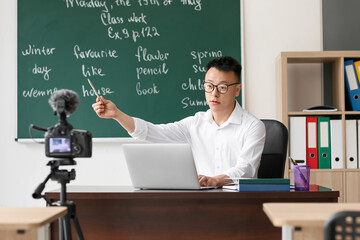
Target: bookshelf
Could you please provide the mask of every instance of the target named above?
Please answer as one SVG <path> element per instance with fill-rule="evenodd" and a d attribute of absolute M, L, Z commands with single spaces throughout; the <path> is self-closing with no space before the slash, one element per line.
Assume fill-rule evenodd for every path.
<path fill-rule="evenodd" d="M 277 84 L 277 108 L 277 119 L 283 123 L 289 128 L 289 118 L 295 116 L 327 116 L 331 119 L 342 119 L 343 147 L 343 169 L 311 169 L 310 184 L 316 184 L 335 189 L 340 191 L 339 202 L 360 202 L 360 169 L 346 169 L 346 156 L 345 119 L 360 119 L 360 111 L 348 111 L 345 106 L 345 88 L 344 65 L 344 60 L 351 59 L 360 59 L 360 51 L 315 51 L 311 52 L 281 52 L 276 60 Z M 331 82 L 326 84 L 321 81 L 322 76 L 317 77 L 315 76 L 312 80 L 317 87 L 298 87 L 294 94 L 294 89 L 289 90 L 289 86 L 294 83 L 291 81 L 300 81 L 297 79 L 294 80 L 294 76 L 302 74 L 301 65 L 313 65 L 322 71 L 322 67 L 324 63 L 331 68 Z M 296 105 L 297 101 L 301 102 L 301 96 L 305 96 L 303 102 L 309 104 L 307 107 L 323 104 L 324 98 L 330 99 L 332 105 L 339 110 L 335 112 L 302 112 L 306 104 L 301 104 Z M 293 172 L 289 167 L 289 163 L 287 160 L 285 169 L 284 176 L 290 178 L 293 184 Z M 291 71 L 292 65 L 299 65 L 296 70 L 289 74 L 289 68 Z M 322 98 L 321 102 L 313 96 Z M 326 87 L 332 91 L 325 91 Z M 310 95 L 306 92 L 313 92 Z"/>

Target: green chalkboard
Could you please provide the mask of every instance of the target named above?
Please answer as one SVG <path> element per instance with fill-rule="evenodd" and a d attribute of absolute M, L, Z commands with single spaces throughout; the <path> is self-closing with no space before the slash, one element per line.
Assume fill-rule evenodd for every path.
<path fill-rule="evenodd" d="M 172 122 L 208 109 L 201 85 L 205 74 L 205 66 L 212 59 L 219 56 L 230 55 L 241 62 L 241 45 L 240 0 L 234 0 L 93 0 L 18 0 L 18 67 L 17 98 L 18 102 L 17 117 L 17 138 L 22 139 L 30 138 L 28 128 L 31 123 L 46 128 L 57 123 L 58 117 L 54 116 L 48 100 L 52 92 L 61 89 L 71 89 L 79 94 L 80 104 L 77 111 L 67 118 L 74 128 L 90 130 L 95 138 L 111 138 L 128 137 L 127 133 L 114 120 L 98 118 L 91 106 L 95 99 L 94 93 L 87 81 L 88 78 L 105 98 L 111 100 L 126 113 L 156 123 Z M 33 137 L 43 137 L 43 133 L 33 132 Z"/>

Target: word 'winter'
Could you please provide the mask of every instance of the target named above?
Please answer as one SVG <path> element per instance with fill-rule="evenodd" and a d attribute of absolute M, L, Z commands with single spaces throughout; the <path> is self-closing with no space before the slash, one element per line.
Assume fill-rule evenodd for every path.
<path fill-rule="evenodd" d="M 107 6 L 106 1 L 92 0 L 88 1 L 82 0 L 66 0 L 66 7 L 69 8 L 73 8 L 75 2 L 75 6 L 85 8 L 104 8 L 103 12 L 107 12 L 109 11 Z"/>
<path fill-rule="evenodd" d="M 42 48 L 38 47 L 35 47 L 35 45 L 30 45 L 29 43 L 28 48 L 21 52 L 23 56 L 32 55 L 44 55 L 46 56 L 54 54 L 55 48 L 46 48 L 43 46 Z"/>

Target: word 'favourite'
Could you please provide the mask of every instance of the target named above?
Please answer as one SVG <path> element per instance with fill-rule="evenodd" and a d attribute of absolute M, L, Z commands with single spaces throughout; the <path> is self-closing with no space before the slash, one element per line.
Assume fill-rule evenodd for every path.
<path fill-rule="evenodd" d="M 163 63 L 157 67 L 152 67 L 154 68 L 148 67 L 137 67 L 136 70 L 137 78 L 139 81 L 141 77 L 149 75 L 153 76 L 154 75 L 165 75 L 168 73 L 169 69 L 166 64 L 167 63 Z"/>
<path fill-rule="evenodd" d="M 74 45 L 73 52 L 76 59 L 93 59 L 112 58 L 118 58 L 118 55 L 116 50 L 110 49 L 95 50 L 91 49 L 87 49 L 85 50 L 81 49 L 79 45 Z"/>

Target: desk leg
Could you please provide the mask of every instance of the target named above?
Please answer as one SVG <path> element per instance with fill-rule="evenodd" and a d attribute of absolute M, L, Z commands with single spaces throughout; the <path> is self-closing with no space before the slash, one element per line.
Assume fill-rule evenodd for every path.
<path fill-rule="evenodd" d="M 292 236 L 293 231 L 294 227 L 292 226 L 282 226 L 282 240 L 291 240 L 293 239 Z"/>

